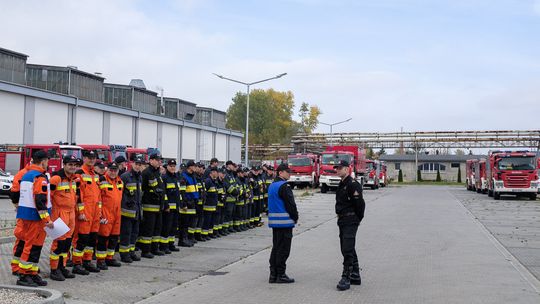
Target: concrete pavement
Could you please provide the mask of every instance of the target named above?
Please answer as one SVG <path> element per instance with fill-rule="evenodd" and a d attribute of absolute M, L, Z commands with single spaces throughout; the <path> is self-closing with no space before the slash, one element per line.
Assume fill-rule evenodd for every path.
<path fill-rule="evenodd" d="M 269 249 L 263 250 L 247 258 L 217 270 L 223 275 L 215 276 L 204 276 L 140 302 L 143 303 L 289 303 L 540 303 L 540 296 L 535 287 L 539 282 L 533 280 L 514 265 L 516 261 L 502 253 L 493 239 L 472 215 L 451 193 L 449 187 L 411 187 L 382 189 L 383 194 L 368 201 L 365 219 L 359 230 L 357 247 L 362 270 L 363 286 L 353 286 L 350 291 L 338 292 L 335 288 L 341 269 L 341 259 L 335 219 L 330 219 L 315 227 L 295 236 L 287 273 L 298 281 L 289 285 L 267 284 Z M 324 203 L 317 206 L 332 212 L 332 195 L 315 194 L 314 200 Z M 366 190 L 368 198 L 372 195 Z"/>

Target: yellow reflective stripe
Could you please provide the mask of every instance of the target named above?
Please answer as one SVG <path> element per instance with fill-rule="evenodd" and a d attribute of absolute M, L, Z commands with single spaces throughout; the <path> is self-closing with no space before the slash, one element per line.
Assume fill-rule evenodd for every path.
<path fill-rule="evenodd" d="M 203 209 L 205 211 L 216 211 L 216 206 L 204 206 Z"/>
<path fill-rule="evenodd" d="M 214 187 L 210 187 L 207 191 L 207 192 L 212 193 L 217 192 L 216 188 Z"/>
<path fill-rule="evenodd" d="M 196 192 L 197 190 L 195 185 L 189 185 L 187 186 L 186 187 L 186 192 L 191 193 Z"/>
<path fill-rule="evenodd" d="M 97 174 L 94 178 L 94 182 L 97 182 L 95 183 L 99 182 L 99 177 Z"/>
<path fill-rule="evenodd" d="M 179 213 L 182 214 L 196 214 L 196 209 L 179 209 Z"/>
<path fill-rule="evenodd" d="M 47 210 L 42 210 L 38 211 L 38 212 L 41 219 L 45 219 L 45 218 L 49 217 L 49 214 Z"/>
<path fill-rule="evenodd" d="M 83 211 L 84 209 L 84 204 L 82 203 L 78 203 L 80 204 L 77 204 L 78 211 Z"/>
<path fill-rule="evenodd" d="M 142 207 L 143 211 L 154 212 L 159 212 L 160 210 L 160 208 L 158 207 L 143 207 L 143 209 Z"/>
<path fill-rule="evenodd" d="M 218 202 L 217 206 L 220 207 L 224 207 L 224 204 L 222 202 Z"/>
<path fill-rule="evenodd" d="M 176 203 L 169 203 L 169 209 L 174 210 L 176 210 L 177 206 L 176 207 Z"/>
<path fill-rule="evenodd" d="M 167 183 L 167 189 L 174 189 L 176 187 L 176 183 Z"/>

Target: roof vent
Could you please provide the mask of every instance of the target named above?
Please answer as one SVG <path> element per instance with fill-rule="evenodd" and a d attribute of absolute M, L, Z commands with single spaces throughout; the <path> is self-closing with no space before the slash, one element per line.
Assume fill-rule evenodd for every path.
<path fill-rule="evenodd" d="M 146 87 L 143 81 L 144 80 L 138 79 L 132 79 L 129 84 L 131 86 L 146 90 Z"/>
<path fill-rule="evenodd" d="M 78 67 L 76 66 L 68 65 L 67 67 L 71 69 L 79 70 L 78 69 Z"/>

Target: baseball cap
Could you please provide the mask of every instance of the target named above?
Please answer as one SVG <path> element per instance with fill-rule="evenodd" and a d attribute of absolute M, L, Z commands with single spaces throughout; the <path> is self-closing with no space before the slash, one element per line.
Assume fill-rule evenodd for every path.
<path fill-rule="evenodd" d="M 186 168 L 193 167 L 191 166 L 196 166 L 195 162 L 192 160 L 188 161 L 186 164 Z"/>
<path fill-rule="evenodd" d="M 149 159 L 153 159 L 160 160 L 162 157 L 160 153 L 152 153 L 151 155 L 150 153 Z"/>
<path fill-rule="evenodd" d="M 63 164 L 74 163 L 78 163 L 79 161 L 79 160 L 76 156 L 72 155 L 67 155 L 63 157 Z"/>
<path fill-rule="evenodd" d="M 118 164 L 115 162 L 111 162 L 113 163 L 109 163 L 108 168 L 110 170 L 118 170 L 119 168 Z"/>
<path fill-rule="evenodd" d="M 105 165 L 101 160 L 97 160 L 94 165 L 95 166 L 99 167 L 101 169 L 105 169 Z"/>
<path fill-rule="evenodd" d="M 277 172 L 285 171 L 290 173 L 290 169 L 288 165 L 289 164 L 284 163 L 280 164 L 277 168 Z"/>
<path fill-rule="evenodd" d="M 121 156 L 116 157 L 114 161 L 114 162 L 118 164 L 121 163 L 126 162 L 126 158 L 124 156 L 120 155 Z"/>
<path fill-rule="evenodd" d="M 167 162 L 167 166 L 176 166 L 177 164 L 176 160 L 174 159 L 169 159 Z"/>
<path fill-rule="evenodd" d="M 214 171 L 218 172 L 219 171 L 217 167 L 211 167 L 213 166 L 209 167 L 210 172 Z"/>
<path fill-rule="evenodd" d="M 230 160 L 229 159 L 226 163 L 226 166 L 233 165 L 234 165 L 234 162 Z"/>
<path fill-rule="evenodd" d="M 137 163 L 141 163 L 141 164 L 145 163 L 144 157 L 143 156 L 139 154 L 140 155 L 136 155 L 134 159 L 134 162 Z"/>
<path fill-rule="evenodd" d="M 217 162 L 215 163 L 219 162 L 217 158 L 212 158 L 210 161 L 210 163 L 212 163 Z"/>
<path fill-rule="evenodd" d="M 97 156 L 95 152 L 96 151 L 90 150 L 84 150 L 83 153 L 83 157 L 92 158 L 96 158 Z"/>
<path fill-rule="evenodd" d="M 348 161 L 344 160 L 340 160 L 338 163 L 333 166 L 334 170 L 336 168 L 344 167 L 348 167 L 350 165 Z"/>

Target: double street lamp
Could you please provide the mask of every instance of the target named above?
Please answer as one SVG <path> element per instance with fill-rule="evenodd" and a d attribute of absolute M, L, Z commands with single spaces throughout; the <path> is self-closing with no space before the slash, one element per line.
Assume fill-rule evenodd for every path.
<path fill-rule="evenodd" d="M 246 129 L 245 152 L 245 165 L 247 168 L 248 164 L 248 153 L 249 133 L 249 112 L 250 90 L 250 86 L 260 83 L 280 78 L 286 75 L 287 75 L 287 73 L 283 73 L 273 77 L 253 82 L 248 83 L 233 79 L 214 73 L 212 73 L 216 76 L 222 79 L 226 80 L 245 85 L 247 86 L 247 94 L 246 117 Z"/>
<path fill-rule="evenodd" d="M 325 125 L 330 126 L 330 138 L 331 146 L 333 146 L 333 126 L 341 124 L 349 121 L 353 119 L 352 118 L 348 118 L 347 120 L 342 121 L 333 123 L 329 123 L 319 122 L 321 124 Z"/>

